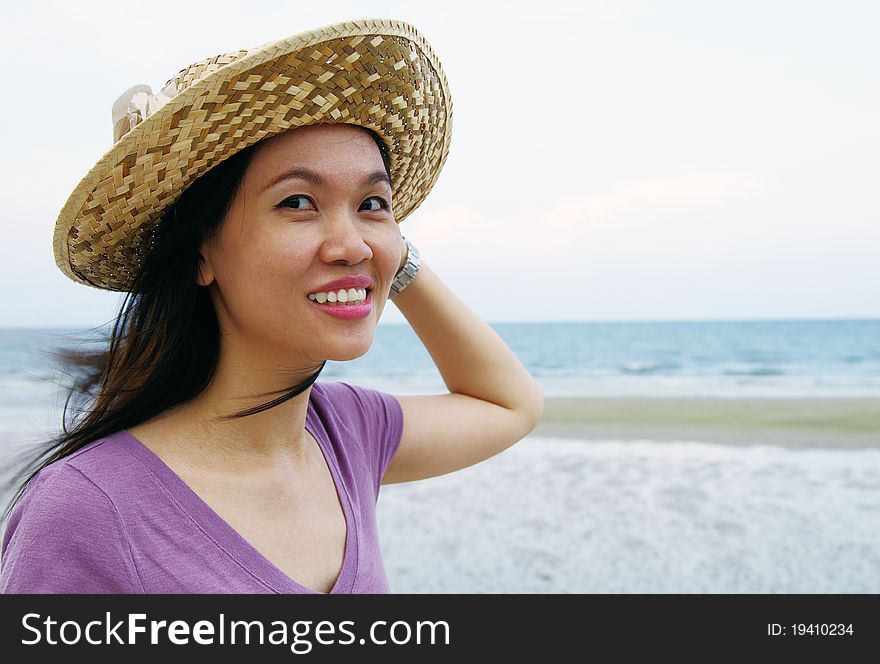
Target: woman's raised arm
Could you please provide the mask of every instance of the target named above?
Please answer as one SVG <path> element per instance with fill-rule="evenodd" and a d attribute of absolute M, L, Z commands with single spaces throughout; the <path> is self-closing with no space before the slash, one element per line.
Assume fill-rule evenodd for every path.
<path fill-rule="evenodd" d="M 422 262 L 417 277 L 392 300 L 417 334 L 432 357 L 450 393 L 445 395 L 395 396 L 402 406 L 404 421 L 401 443 L 383 478 L 383 484 L 411 481 L 439 475 L 470 466 L 497 454 L 521 439 L 536 427 L 543 413 L 543 396 L 540 386 L 502 339 L 455 295 L 429 266 Z"/>

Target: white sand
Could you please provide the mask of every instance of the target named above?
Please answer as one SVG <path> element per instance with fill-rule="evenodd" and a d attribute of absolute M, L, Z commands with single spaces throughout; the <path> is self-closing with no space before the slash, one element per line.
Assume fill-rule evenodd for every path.
<path fill-rule="evenodd" d="M 592 442 L 530 437 L 490 460 L 453 474 L 412 483 L 382 486 L 379 504 L 379 533 L 393 593 L 880 593 L 880 450 L 796 450 L 763 446 L 738 447 L 689 442 L 611 441 Z"/>

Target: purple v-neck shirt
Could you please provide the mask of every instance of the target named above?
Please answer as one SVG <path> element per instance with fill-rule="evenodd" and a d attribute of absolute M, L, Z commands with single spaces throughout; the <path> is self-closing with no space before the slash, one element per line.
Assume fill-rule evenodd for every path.
<path fill-rule="evenodd" d="M 124 429 L 93 442 L 69 456 L 39 471 L 11 513 L 3 539 L 0 593 L 317 593 L 287 576 L 245 540 L 156 455 Z M 399 402 L 390 394 L 350 384 L 316 382 L 312 385 L 305 426 L 320 446 L 331 473 L 346 520 L 346 539 L 343 565 L 330 593 L 390 593 L 390 589 L 380 550 L 375 509 L 383 474 L 400 443 L 404 418 Z"/>

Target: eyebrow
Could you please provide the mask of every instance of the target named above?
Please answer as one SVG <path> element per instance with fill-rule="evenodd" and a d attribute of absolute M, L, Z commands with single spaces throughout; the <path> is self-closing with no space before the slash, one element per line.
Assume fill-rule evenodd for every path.
<path fill-rule="evenodd" d="M 298 179 L 306 181 L 319 186 L 327 184 L 325 178 L 313 171 L 307 169 L 295 168 L 281 174 L 270 182 L 264 189 L 266 191 L 287 180 Z M 390 188 L 392 185 L 391 181 L 386 171 L 376 171 L 367 175 L 362 181 L 362 186 L 368 186 L 382 182 L 386 183 Z"/>

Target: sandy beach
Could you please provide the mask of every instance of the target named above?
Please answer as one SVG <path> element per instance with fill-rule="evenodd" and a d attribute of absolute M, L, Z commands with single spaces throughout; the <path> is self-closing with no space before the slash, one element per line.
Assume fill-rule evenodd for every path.
<path fill-rule="evenodd" d="M 616 399 L 547 399 L 544 421 L 532 435 L 484 463 L 450 474 L 414 483 L 382 486 L 379 514 L 380 530 L 392 591 L 410 593 L 879 593 L 880 581 L 880 399 Z"/>
<path fill-rule="evenodd" d="M 575 438 L 584 440 L 611 439 L 625 440 L 644 439 L 659 441 L 693 441 L 740 445 L 775 445 L 791 448 L 863 449 L 880 447 L 880 398 L 694 398 L 546 398 L 543 421 L 532 434 L 541 437 Z"/>

